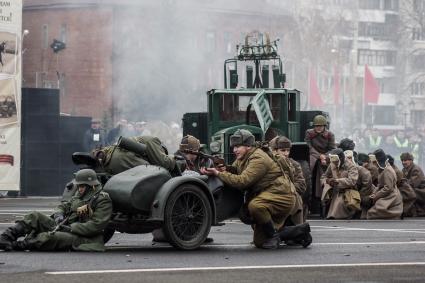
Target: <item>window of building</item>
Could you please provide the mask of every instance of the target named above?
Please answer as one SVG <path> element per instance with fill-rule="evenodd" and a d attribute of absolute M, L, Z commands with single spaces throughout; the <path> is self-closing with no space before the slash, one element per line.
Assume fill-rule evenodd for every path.
<path fill-rule="evenodd" d="M 423 10 L 425 6 L 424 4 L 425 2 L 424 0 L 414 0 L 413 5 L 413 9 L 416 11 L 423 11 Z"/>
<path fill-rule="evenodd" d="M 396 61 L 396 53 L 395 51 L 383 50 L 375 50 L 363 49 L 359 49 L 358 52 L 358 64 L 360 65 L 364 65 L 366 64 L 372 66 L 384 66 L 388 65 L 391 66 L 395 65 Z"/>
<path fill-rule="evenodd" d="M 359 0 L 359 8 L 362 9 L 380 9 L 380 0 Z"/>
<path fill-rule="evenodd" d="M 64 42 L 65 44 L 67 40 L 67 26 L 66 24 L 62 24 L 60 30 L 60 41 Z"/>
<path fill-rule="evenodd" d="M 396 110 L 394 106 L 382 106 L 376 105 L 372 106 L 368 105 L 369 106 L 365 106 L 365 113 L 368 113 L 365 115 L 365 119 L 368 124 L 379 125 L 394 125 L 395 123 L 395 110 Z"/>
<path fill-rule="evenodd" d="M 384 23 L 363 22 L 359 22 L 359 31 L 358 29 L 359 36 L 372 37 L 376 38 L 381 39 L 389 38 L 390 34 L 390 30 L 386 24 Z"/>
<path fill-rule="evenodd" d="M 49 45 L 48 39 L 49 41 L 48 34 L 48 26 L 49 25 L 45 24 L 43 25 L 42 26 L 42 47 L 43 49 L 47 49 Z"/>
<path fill-rule="evenodd" d="M 397 11 L 399 10 L 399 1 L 397 0 L 384 0 L 384 10 Z"/>
<path fill-rule="evenodd" d="M 425 40 L 425 34 L 422 28 L 412 28 L 412 40 L 421 40 L 419 41 Z"/>
<path fill-rule="evenodd" d="M 413 96 L 425 96 L 425 82 L 412 82 L 410 85 L 410 94 Z"/>

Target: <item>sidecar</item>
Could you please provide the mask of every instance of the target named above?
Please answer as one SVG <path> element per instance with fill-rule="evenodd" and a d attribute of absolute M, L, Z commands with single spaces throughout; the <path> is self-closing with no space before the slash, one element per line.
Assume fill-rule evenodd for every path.
<path fill-rule="evenodd" d="M 196 176 L 172 176 L 169 171 L 161 167 L 152 165 L 141 165 L 112 176 L 108 176 L 96 167 L 96 162 L 86 154 L 74 153 L 73 157 L 74 163 L 79 164 L 83 163 L 97 172 L 99 179 L 104 185 L 104 191 L 108 192 L 113 202 L 113 215 L 107 228 L 104 232 L 105 243 L 112 237 L 115 231 L 134 234 L 143 233 L 149 233 L 157 229 L 162 229 L 166 238 L 172 246 L 184 250 L 190 250 L 198 248 L 206 239 L 212 226 L 220 225 L 223 220 L 236 216 L 243 203 L 243 194 L 235 189 L 224 187 L 222 182 L 218 178 L 200 175 Z M 66 188 L 64 196 L 71 194 Z"/>

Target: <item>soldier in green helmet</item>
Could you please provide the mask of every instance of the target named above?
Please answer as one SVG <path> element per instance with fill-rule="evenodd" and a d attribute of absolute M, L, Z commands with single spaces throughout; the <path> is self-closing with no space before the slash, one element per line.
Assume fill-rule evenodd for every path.
<path fill-rule="evenodd" d="M 326 156 L 328 152 L 336 148 L 335 137 L 333 133 L 327 129 L 328 122 L 326 118 L 322 115 L 316 115 L 313 120 L 313 128 L 306 131 L 305 136 L 305 142 L 309 145 L 310 155 L 310 168 L 312 173 L 316 172 L 316 174 L 312 174 L 317 177 L 312 182 L 313 187 L 315 193 L 313 197 L 321 198 L 323 189 L 320 182 L 320 178 L 325 171 L 327 167 Z M 325 217 L 325 213 L 322 208 L 322 217 Z"/>
<path fill-rule="evenodd" d="M 60 204 L 52 215 L 48 216 L 39 212 L 33 212 L 27 215 L 21 220 L 17 221 L 15 225 L 6 229 L 0 236 L 0 249 L 8 251 L 11 250 L 60 250 L 99 251 L 104 251 L 103 231 L 109 222 L 112 212 L 112 202 L 108 194 L 102 191 L 102 187 L 97 178 L 95 171 L 91 169 L 82 169 L 76 173 L 73 183 L 78 187 L 76 194 L 68 201 Z M 25 238 L 22 240 L 17 240 L 21 237 Z"/>

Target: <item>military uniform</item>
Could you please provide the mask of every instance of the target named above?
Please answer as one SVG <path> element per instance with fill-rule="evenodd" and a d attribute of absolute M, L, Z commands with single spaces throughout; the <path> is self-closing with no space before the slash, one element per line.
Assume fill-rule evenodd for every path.
<path fill-rule="evenodd" d="M 367 215 L 367 219 L 400 219 L 403 212 L 403 203 L 401 195 L 397 187 L 397 178 L 393 168 L 389 164 L 386 155 L 381 149 L 377 149 L 374 153 L 381 170 L 378 181 L 378 187 L 374 190 L 373 206 L 368 210 Z"/>
<path fill-rule="evenodd" d="M 415 209 L 416 195 L 415 190 L 411 187 L 408 181 L 404 176 L 403 172 L 396 166 L 395 165 L 391 165 L 391 166 L 394 170 L 396 174 L 397 180 L 397 186 L 402 196 L 403 202 L 403 215 L 406 216 L 416 216 L 416 207 Z"/>
<path fill-rule="evenodd" d="M 137 166 L 150 164 L 163 167 L 171 172 L 176 169 L 176 160 L 171 156 L 167 155 L 160 141 L 157 137 L 147 136 L 132 137 L 130 139 L 146 146 L 145 151 L 143 154 L 136 153 L 122 148 L 117 145 L 106 147 L 102 149 L 103 156 L 101 163 L 107 173 L 114 175 Z M 99 154 L 95 152 L 95 154 L 98 158 Z"/>
<path fill-rule="evenodd" d="M 281 227 L 294 206 L 295 200 L 295 190 L 294 186 L 287 176 L 284 175 L 277 163 L 270 158 L 262 149 L 252 147 L 242 160 L 236 160 L 229 169 L 231 172 L 232 168 L 236 174 L 225 172 L 219 172 L 218 177 L 227 185 L 242 190 L 246 192 L 246 201 L 248 204 L 248 210 L 255 223 L 254 228 L 254 243 L 258 248 L 262 246 L 267 237 L 259 226 L 272 221 L 277 230 Z"/>
<path fill-rule="evenodd" d="M 373 184 L 372 183 L 372 179 L 370 171 L 362 166 L 357 166 L 358 174 L 358 178 L 356 184 L 357 189 L 359 192 L 361 200 L 361 214 L 360 218 L 362 219 L 366 219 L 367 211 L 371 206 L 372 204 L 370 198 L 370 196 L 373 192 L 375 188 Z"/>
<path fill-rule="evenodd" d="M 24 249 L 33 250 L 67 250 L 90 251 L 104 251 L 103 231 L 108 224 L 112 213 L 112 202 L 108 194 L 102 191 L 101 185 L 97 184 L 90 188 L 86 193 L 82 195 L 78 192 L 72 197 L 70 201 L 64 202 L 58 206 L 54 214 L 50 217 L 38 212 L 33 212 L 24 216 L 23 220 L 19 220 L 15 226 L 9 228 L 1 236 L 3 249 L 12 248 L 18 250 Z M 77 172 L 76 179 L 78 181 L 78 172 L 90 170 L 95 179 L 97 174 L 91 169 L 84 169 Z M 59 214 L 61 219 L 59 224 L 54 220 Z M 27 236 L 23 241 L 16 241 L 20 236 Z"/>
<path fill-rule="evenodd" d="M 339 167 L 332 162 L 328 167 L 326 171 L 321 178 L 321 181 L 325 188 L 323 189 L 324 196 L 321 198 L 325 199 L 328 191 L 331 195 L 329 209 L 326 218 L 329 219 L 351 219 L 357 211 L 347 205 L 345 198 L 349 190 L 357 190 L 356 185 L 358 177 L 358 171 L 356 167 L 352 162 L 348 160 L 344 162 L 340 161 L 342 163 Z M 331 184 L 327 183 L 327 179 L 332 179 L 337 183 Z M 342 152 L 342 149 L 336 149 L 334 154 Z M 344 159 L 343 155 L 339 154 L 339 160 Z"/>
<path fill-rule="evenodd" d="M 416 194 L 416 200 L 415 204 L 416 210 L 416 214 L 419 216 L 425 216 L 425 177 L 423 172 L 421 168 L 417 165 L 413 163 L 407 168 L 402 169 L 404 176 L 408 181 L 410 185 L 414 190 Z"/>
<path fill-rule="evenodd" d="M 322 194 L 322 188 L 320 182 L 320 177 L 324 173 L 326 166 L 321 165 L 318 161 L 321 154 L 327 154 L 331 150 L 336 148 L 335 137 L 333 133 L 325 128 L 323 132 L 318 133 L 313 129 L 308 129 L 305 134 L 305 142 L 309 145 L 310 155 L 310 168 L 312 172 L 316 169 L 316 180 L 313 180 L 315 191 L 315 197 L 320 198 Z M 316 126 L 326 126 L 326 118 L 320 115 L 319 115 L 314 118 L 313 123 Z M 317 118 L 320 116 L 321 120 Z"/>

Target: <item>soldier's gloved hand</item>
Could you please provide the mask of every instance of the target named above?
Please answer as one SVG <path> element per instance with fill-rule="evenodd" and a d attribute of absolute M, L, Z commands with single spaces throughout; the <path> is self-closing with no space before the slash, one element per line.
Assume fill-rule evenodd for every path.
<path fill-rule="evenodd" d="M 67 225 L 60 225 L 58 231 L 71 233 L 71 227 Z"/>
<path fill-rule="evenodd" d="M 64 215 L 61 213 L 55 213 L 53 216 L 55 223 L 57 224 L 61 223 L 64 219 Z"/>

